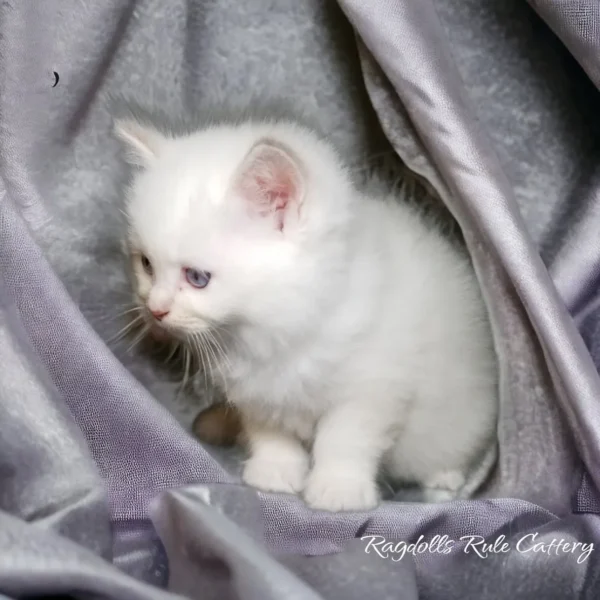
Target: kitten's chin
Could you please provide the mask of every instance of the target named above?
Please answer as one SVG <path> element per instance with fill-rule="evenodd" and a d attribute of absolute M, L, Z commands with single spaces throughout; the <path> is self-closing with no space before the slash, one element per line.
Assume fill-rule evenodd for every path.
<path fill-rule="evenodd" d="M 173 334 L 168 331 L 164 328 L 155 324 L 150 327 L 149 336 L 156 341 L 161 342 L 166 342 L 174 338 Z"/>

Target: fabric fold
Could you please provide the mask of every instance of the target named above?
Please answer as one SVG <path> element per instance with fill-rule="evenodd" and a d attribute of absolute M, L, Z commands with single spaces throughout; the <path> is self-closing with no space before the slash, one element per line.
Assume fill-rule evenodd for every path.
<path fill-rule="evenodd" d="M 600 155 L 599 53 L 600 10 L 592 0 L 461 0 L 342 0 L 338 3 L 318 0 L 171 0 L 133 0 L 0 2 L 0 559 L 0 594 L 10 598 L 50 596 L 99 597 L 115 600 L 190 598 L 289 598 L 357 600 L 368 597 L 445 600 L 597 597 L 600 565 L 594 557 L 600 542 L 600 447 L 599 382 L 595 366 L 566 309 L 571 311 L 600 367 L 597 230 Z M 472 473 L 470 484 L 480 498 L 444 504 L 409 503 L 402 491 L 370 513 L 325 513 L 310 510 L 300 497 L 259 493 L 239 483 L 240 456 L 202 447 L 189 433 L 190 423 L 209 395 L 201 378 L 191 390 L 179 390 L 181 375 L 132 343 L 112 341 L 130 297 L 122 261 L 119 210 L 124 182 L 107 108 L 109 95 L 125 95 L 172 113 L 230 100 L 241 104 L 253 94 L 287 100 L 314 118 L 332 141 L 344 151 L 357 176 L 368 174 L 385 157 L 395 175 L 402 162 L 425 180 L 460 223 L 490 311 L 501 366 L 498 468 L 489 476 L 491 458 Z M 430 543 L 438 535 L 457 541 L 449 555 L 428 550 L 396 560 L 366 551 L 366 536 L 380 536 L 393 543 Z M 482 557 L 465 551 L 464 535 L 507 542 L 510 548 Z M 553 543 L 596 545 L 588 559 L 548 550 Z M 535 535 L 542 550 L 520 552 L 518 542 Z"/>
<path fill-rule="evenodd" d="M 558 401 L 583 459 L 596 483 L 600 483 L 600 474 L 593 467 L 600 457 L 600 424 L 596 400 L 600 395 L 600 380 L 588 352 L 527 233 L 514 199 L 511 188 L 490 142 L 472 117 L 474 112 L 461 85 L 461 78 L 454 64 L 433 2 L 380 2 L 375 6 L 349 0 L 340 2 L 367 47 L 393 86 L 432 162 L 430 173 L 432 181 L 461 224 L 488 301 L 493 322 L 509 307 L 523 315 L 521 334 L 527 332 L 530 358 L 543 351 L 549 365 L 531 363 L 542 386 L 550 374 L 554 379 L 554 389 L 546 383 L 544 390 L 536 399 L 543 411 L 556 413 L 553 405 Z M 512 367 L 507 322 L 494 326 L 502 372 L 501 389 L 503 421 L 500 425 L 502 462 L 502 436 L 514 418 L 514 406 L 532 400 L 532 389 L 515 387 L 514 380 L 518 374 Z M 521 497 L 527 497 L 541 481 L 532 484 L 533 465 L 527 469 L 520 467 L 522 481 L 510 491 Z M 554 473 L 567 454 L 571 435 L 559 429 L 557 414 L 555 434 L 562 448 L 555 454 Z M 536 502 L 564 503 L 566 498 L 538 497 Z M 392 140 L 393 136 L 384 116 L 380 118 Z M 563 464 L 565 478 L 561 484 L 568 486 L 567 465 Z M 518 474 L 503 472 L 506 483 Z M 502 495 L 502 481 L 495 490 Z M 505 446 L 518 440 L 505 440 Z M 528 331 L 527 320 L 533 329 Z"/>

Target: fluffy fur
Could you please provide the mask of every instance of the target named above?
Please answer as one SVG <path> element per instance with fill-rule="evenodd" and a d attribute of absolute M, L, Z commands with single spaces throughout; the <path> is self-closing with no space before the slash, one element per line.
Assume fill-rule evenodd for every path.
<path fill-rule="evenodd" d="M 150 310 L 169 313 L 152 326 L 179 338 L 200 354 L 214 380 L 241 413 L 250 454 L 242 476 L 247 483 L 265 491 L 301 493 L 311 507 L 329 510 L 364 510 L 378 504 L 377 475 L 382 465 L 389 476 L 453 496 L 461 490 L 469 467 L 494 439 L 496 418 L 496 363 L 488 321 L 474 272 L 468 259 L 410 205 L 391 197 L 372 197 L 356 188 L 334 149 L 305 127 L 290 121 L 253 121 L 209 126 L 194 132 L 174 136 L 133 117 L 116 122 L 116 133 L 125 145 L 127 158 L 137 169 L 126 199 L 131 257 L 135 273 L 137 302 L 151 323 Z M 186 282 L 185 268 L 211 273 L 210 283 L 201 290 Z M 143 268 L 142 255 L 151 263 L 151 269 Z"/>

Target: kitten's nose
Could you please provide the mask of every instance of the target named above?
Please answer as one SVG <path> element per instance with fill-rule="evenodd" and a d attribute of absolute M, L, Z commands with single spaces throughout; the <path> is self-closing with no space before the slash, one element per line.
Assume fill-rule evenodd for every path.
<path fill-rule="evenodd" d="M 157 321 L 161 321 L 163 318 L 169 314 L 169 311 L 153 310 L 150 312 Z"/>

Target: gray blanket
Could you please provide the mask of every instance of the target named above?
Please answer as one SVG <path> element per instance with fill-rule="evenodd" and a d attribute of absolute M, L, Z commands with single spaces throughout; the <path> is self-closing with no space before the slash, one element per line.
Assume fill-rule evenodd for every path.
<path fill-rule="evenodd" d="M 103 0 L 4 0 L 0 10 L 0 598 L 57 597 L 166 600 L 177 595 L 201 599 L 308 599 L 597 598 L 600 586 L 600 467 L 600 357 L 600 253 L 596 233 L 600 224 L 600 6 L 596 0 L 338 0 Z M 501 369 L 498 461 L 489 478 L 486 464 L 472 474 L 473 500 L 434 505 L 391 499 L 370 514 L 329 514 L 310 511 L 295 497 L 256 493 L 240 484 L 233 458 L 204 448 L 188 433 L 191 420 L 207 397 L 203 388 L 179 396 L 176 375 L 139 350 L 110 341 L 119 328 L 117 316 L 128 300 L 118 234 L 119 172 L 116 143 L 110 135 L 109 95 L 118 93 L 175 112 L 229 99 L 241 101 L 255 94 L 288 100 L 315 118 L 359 170 L 381 155 L 400 162 L 427 181 L 460 224 L 489 306 Z M 491 547 L 472 545 L 485 537 Z"/>

